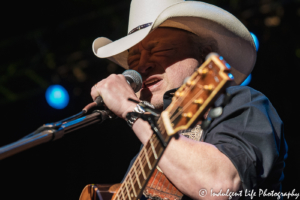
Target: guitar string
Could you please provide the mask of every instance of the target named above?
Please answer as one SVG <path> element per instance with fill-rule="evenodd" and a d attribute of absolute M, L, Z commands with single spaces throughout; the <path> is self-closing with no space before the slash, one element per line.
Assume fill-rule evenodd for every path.
<path fill-rule="evenodd" d="M 148 161 L 144 158 L 146 158 L 144 154 L 143 152 L 143 154 L 142 161 L 143 169 L 148 163 Z M 157 147 L 157 146 L 159 142 L 156 138 L 157 137 L 153 137 L 152 139 L 152 143 L 153 142 L 155 147 Z M 153 153 L 151 147 L 149 147 L 147 153 L 149 157 L 151 157 Z M 135 184 L 137 180 L 135 179 L 138 178 L 140 177 L 138 175 L 138 177 L 134 176 L 134 182 Z M 140 167 L 138 164 L 138 167 L 137 167 L 140 172 Z M 141 175 L 141 172 L 140 173 Z"/>
<path fill-rule="evenodd" d="M 133 176 L 133 174 L 129 174 L 125 179 L 123 186 L 124 184 L 123 188 L 122 185 L 119 191 L 121 191 L 117 193 L 116 198 L 120 195 L 120 193 L 126 194 L 125 196 L 129 195 L 126 190 L 126 188 L 125 184 L 129 185 L 129 189 L 133 189 L 132 188 L 131 184 L 127 184 L 130 175 L 131 178 L 134 186 L 137 181 L 135 177 L 136 177 L 135 175 Z M 147 152 L 150 158 L 152 156 L 152 152 L 150 147 L 149 149 L 148 147 Z M 144 160 L 142 162 L 143 167 L 147 165 L 147 161 L 145 162 L 143 162 Z M 157 145 L 159 141 L 157 140 L 155 141 L 153 142 L 155 142 L 155 146 Z M 145 156 L 144 155 L 144 150 L 143 152 L 141 155 Z M 155 139 L 155 137 L 152 138 Z M 145 160 L 145 157 L 144 158 Z M 133 180 L 132 178 L 133 177 Z"/>
<path fill-rule="evenodd" d="M 156 185 L 154 188 L 153 186 L 154 181 L 157 175 L 158 172 L 159 174 L 159 172 L 157 169 L 156 172 L 154 179 L 151 184 L 150 188 L 153 188 L 155 189 L 159 186 L 160 180 L 159 180 Z M 159 142 L 155 136 L 154 140 L 155 139 L 157 140 L 153 142 L 155 142 L 155 143 L 156 148 L 158 143 L 159 145 L 158 141 Z M 167 178 L 165 178 L 162 184 L 162 188 L 160 190 L 162 191 L 164 188 L 164 183 L 166 179 Z M 162 175 L 164 173 L 161 174 L 160 179 L 165 175 Z M 167 187 L 166 190 L 168 189 Z"/>
<path fill-rule="evenodd" d="M 194 98 L 190 98 L 192 99 L 186 104 L 185 105 L 182 109 L 182 110 L 175 114 L 170 120 L 172 122 L 176 120 L 176 118 L 184 112 L 197 98 L 198 97 L 192 97 Z M 195 96 L 196 96 L 200 95 L 203 91 L 204 90 L 200 90 Z"/>
<path fill-rule="evenodd" d="M 175 100 L 174 107 L 179 107 L 179 106 L 183 101 L 185 97 L 186 99 L 186 96 L 179 96 L 181 97 L 177 97 L 179 98 Z M 171 124 L 179 115 L 183 114 L 182 113 L 186 108 L 186 106 L 184 107 L 179 111 L 176 114 L 176 115 L 170 118 Z M 185 94 L 189 93 L 196 85 L 197 84 L 193 85 L 193 87 L 186 88 Z M 169 114 L 169 116 L 171 116 L 175 113 L 177 109 L 172 109 Z M 190 105 L 190 101 L 189 103 L 188 107 Z M 198 81 L 197 79 L 196 81 Z"/>
<path fill-rule="evenodd" d="M 126 197 L 129 195 L 126 189 L 126 187 L 123 186 L 122 189 L 120 188 L 121 190 L 122 195 L 123 193 L 122 197 L 123 195 L 124 197 L 124 193 Z M 133 189 L 131 184 L 128 183 L 128 180 L 125 180 L 125 181 L 124 185 L 126 186 L 127 183 L 127 187 L 129 185 L 128 189 L 130 190 Z M 134 186 L 136 184 L 136 180 L 135 177 L 137 176 L 133 176 L 134 178 L 132 180 Z M 151 148 L 150 151 L 148 151 L 149 156 L 151 156 Z M 144 161 L 143 166 L 146 166 L 147 164 L 147 162 L 145 162 Z M 117 198 L 120 194 L 118 193 L 116 197 Z M 154 144 L 157 145 L 157 144 L 158 143 Z M 125 178 L 127 179 L 129 178 Z M 131 177 L 132 179 L 132 176 Z"/>
<path fill-rule="evenodd" d="M 130 170 L 129 177 L 128 175 L 125 179 L 125 185 L 126 183 L 128 185 L 126 182 L 130 181 L 129 180 L 130 177 L 134 186 L 137 181 L 135 177 L 132 173 L 136 173 L 132 171 L 134 170 Z M 181 114 L 196 98 L 192 98 L 192 100 L 191 100 L 184 106 L 182 110 L 177 113 L 172 119 L 171 117 L 171 121 L 174 121 L 174 117 L 176 119 L 180 113 Z M 148 161 L 144 162 L 145 161 L 145 156 L 143 152 L 141 155 L 142 165 L 143 167 L 146 166 Z M 183 97 L 179 97 L 176 101 L 175 105 L 176 104 L 178 104 L 182 103 L 183 99 Z M 133 164 L 136 169 L 136 170 L 140 171 L 140 165 L 136 165 L 137 163 L 137 162 Z M 149 147 L 147 151 L 148 155 L 151 156 L 152 154 L 151 148 Z M 191 91 L 196 85 L 192 86 L 194 87 L 189 87 L 185 93 L 187 93 Z M 196 94 L 199 95 L 199 93 L 203 92 L 203 90 L 201 90 Z M 122 192 L 122 193 L 127 189 L 123 187 Z M 129 183 L 129 188 L 131 189 L 132 185 L 130 184 Z M 194 81 L 197 81 L 199 80 L 199 77 L 196 78 L 198 79 Z M 173 112 L 171 112 L 173 115 L 176 110 Z M 125 194 L 129 193 L 126 190 Z M 158 121 L 160 121 L 161 118 L 160 117 Z M 156 186 L 157 187 L 159 183 L 159 181 Z M 138 175 L 139 175 L 142 173 L 140 172 Z M 154 141 L 157 142 L 158 140 Z M 117 194 L 116 197 L 118 196 Z M 153 139 L 155 139 L 154 137 Z M 144 157 L 142 157 L 143 155 Z M 156 144 L 155 145 L 156 147 Z"/>
<path fill-rule="evenodd" d="M 135 185 L 137 181 L 136 180 L 136 176 L 132 174 L 135 171 L 131 170 L 130 170 L 128 175 L 126 177 L 124 183 L 125 181 L 125 183 L 129 181 L 129 179 L 130 177 L 134 185 Z M 142 148 L 141 154 L 139 154 L 140 160 L 142 164 L 142 167 L 145 168 L 145 167 L 148 163 L 148 162 L 145 158 L 145 153 Z M 125 188 L 121 186 L 121 187 L 117 193 L 116 196 L 117 199 L 122 191 L 123 194 L 126 188 Z M 151 147 L 150 149 L 149 147 L 146 151 L 149 157 L 153 156 L 152 155 Z M 140 169 L 140 165 L 136 166 L 137 162 L 133 162 L 135 163 L 133 164 L 139 171 Z M 155 142 L 155 148 L 158 142 L 157 138 L 155 137 L 152 138 L 157 140 L 153 141 Z M 160 128 L 162 129 L 161 132 L 165 131 L 164 130 L 164 126 L 163 126 Z M 159 117 L 158 122 L 162 121 L 160 116 L 160 119 Z M 129 184 L 130 186 L 130 188 L 132 188 L 131 184 Z M 149 143 L 148 141 L 147 145 Z M 147 147 L 142 147 L 145 148 Z M 161 128 L 163 127 L 163 129 Z M 122 185 L 124 185 L 123 183 Z"/>
<path fill-rule="evenodd" d="M 145 159 L 146 157 L 144 152 L 143 150 L 141 156 L 140 154 L 141 162 L 143 167 L 147 165 L 148 163 L 149 162 Z M 159 144 L 159 139 L 158 141 L 157 137 L 151 137 L 152 139 L 153 144 L 154 148 L 155 149 L 156 149 L 158 144 Z M 147 149 L 148 156 L 151 157 L 153 152 L 151 146 Z M 139 162 L 133 164 L 138 166 L 136 168 L 140 169 L 140 167 L 141 169 L 140 164 L 137 163 Z M 165 131 L 163 126 L 162 128 L 161 126 L 161 132 L 164 132 Z M 162 121 L 161 120 L 161 118 L 159 118 L 158 122 Z"/>
<path fill-rule="evenodd" d="M 176 105 L 176 103 L 179 104 L 181 104 L 185 97 L 181 96 L 179 96 L 178 99 L 175 100 L 175 105 L 173 106 L 177 107 L 180 105 Z M 185 91 L 185 95 L 186 94 L 196 86 L 196 85 L 196 84 L 192 86 L 194 87 L 190 87 L 186 88 L 188 87 L 184 88 L 188 91 Z M 176 112 L 176 109 L 173 109 L 170 113 L 171 115 L 175 114 L 173 113 Z M 199 79 L 199 78 L 198 76 L 196 81 L 200 80 Z"/>
<path fill-rule="evenodd" d="M 186 110 L 188 106 L 190 106 L 195 99 L 196 99 L 195 96 L 199 96 L 202 91 L 203 93 L 203 90 L 200 90 L 194 97 L 194 98 L 187 103 L 185 105 L 181 110 L 182 111 L 177 112 L 175 116 L 173 116 L 172 115 L 173 115 L 176 110 L 172 109 L 174 110 L 170 112 L 170 116 L 171 116 L 173 117 L 170 118 L 171 123 L 172 122 L 175 121 L 176 118 Z M 183 99 L 182 101 L 182 97 L 181 100 L 179 96 L 178 101 L 176 101 L 175 106 L 179 107 L 178 106 L 178 104 L 182 103 Z M 213 72 L 213 75 L 216 76 L 217 76 L 216 73 Z M 197 76 L 198 80 L 195 81 L 198 81 L 199 79 L 200 77 L 198 77 Z M 184 92 L 186 93 L 191 92 L 189 91 Z M 203 87 L 202 85 L 200 85 L 202 89 Z M 193 88 L 191 86 L 190 90 Z M 220 75 L 219 78 L 221 78 Z M 197 84 L 193 85 L 196 86 L 196 85 Z M 208 95 L 209 97 L 209 94 Z"/>
<path fill-rule="evenodd" d="M 196 98 L 198 98 L 198 95 L 203 92 L 202 88 L 203 88 L 201 84 L 200 89 L 200 90 L 190 101 L 189 100 L 187 104 L 185 104 L 183 108 L 175 114 L 175 116 L 171 116 L 173 117 L 169 120 L 172 122 L 175 121 L 176 118 L 184 112 L 187 107 L 189 107 Z M 193 87 L 191 87 L 187 88 L 187 91 L 185 91 L 185 94 L 187 94 L 198 85 L 195 85 L 197 84 L 193 85 Z M 180 99 L 178 98 L 177 104 L 181 104 L 186 96 L 185 96 Z M 201 77 L 197 77 L 197 81 L 195 78 L 196 83 L 200 78 Z M 176 110 L 174 108 L 174 112 L 171 114 L 171 111 L 170 114 L 172 115 L 173 115 Z M 177 106 L 178 108 L 178 105 Z"/>
<path fill-rule="evenodd" d="M 194 81 L 199 82 L 197 81 L 201 78 L 201 75 L 199 73 L 197 70 L 198 75 L 199 75 L 200 75 L 200 76 L 198 76 L 193 80 Z M 215 64 L 216 66 L 215 62 L 212 61 L 213 64 L 212 64 L 210 63 L 209 62 L 210 66 L 213 66 L 211 67 L 215 68 L 214 65 L 212 65 Z M 176 101 L 178 100 L 181 101 L 180 104 L 182 102 L 182 98 L 180 96 Z M 171 115 L 173 115 L 176 110 L 172 111 L 174 112 L 170 112 Z M 195 85 L 197 84 L 193 85 L 193 87 L 188 87 L 191 89 L 195 86 L 197 86 Z M 207 66 L 203 67 L 203 69 L 207 68 L 208 64 Z M 208 73 L 211 71 L 213 71 L 209 69 Z M 203 85 L 202 83 L 201 86 Z M 189 92 L 188 90 L 187 92 Z M 220 72 L 220 69 L 219 70 Z M 215 73 L 214 74 L 215 76 Z"/>
<path fill-rule="evenodd" d="M 145 159 L 144 150 L 143 152 L 140 156 L 143 168 L 144 167 L 146 166 L 148 162 Z M 136 176 L 131 173 L 130 176 L 133 183 L 134 186 L 136 182 Z M 155 137 L 152 138 L 156 150 L 157 144 L 159 144 L 159 142 L 157 138 Z M 152 154 L 152 151 L 150 147 L 149 147 L 147 151 L 148 154 L 151 158 Z M 126 187 L 124 188 L 123 186 L 122 193 L 125 193 L 127 197 L 128 192 L 126 190 L 125 192 L 126 188 Z M 136 166 L 137 163 L 134 163 L 135 166 L 137 170 L 140 170 L 140 165 Z M 128 183 L 127 186 L 129 185 L 129 189 L 132 189 L 132 185 Z M 161 129 L 162 133 L 164 130 L 164 126 L 162 126 L 161 128 L 162 130 Z M 161 117 L 158 121 L 159 124 L 161 121 Z M 128 181 L 129 177 L 128 179 L 127 177 L 125 181 L 128 182 L 129 180 Z M 170 182 L 169 181 L 168 185 L 169 187 Z M 163 184 L 162 186 L 162 191 L 163 189 Z M 168 190 L 168 186 L 166 189 L 167 190 Z M 172 189 L 171 192 L 173 189 L 172 187 Z M 159 182 L 158 183 L 159 185 Z"/>
<path fill-rule="evenodd" d="M 158 190 L 162 192 L 166 193 L 170 195 L 176 195 L 176 194 L 178 191 L 170 182 L 171 181 L 168 181 L 168 185 L 166 187 L 165 185 L 165 181 L 168 180 L 166 176 L 162 173 L 161 172 L 160 177 L 158 181 L 157 180 L 156 186 L 153 187 L 151 183 L 150 189 L 151 188 L 155 189 L 153 190 Z M 161 184 L 161 179 L 164 178 L 160 189 L 157 189 L 157 187 L 159 187 L 160 182 Z M 172 192 L 174 188 L 176 192 L 173 194 L 172 193 Z M 157 169 L 156 171 L 156 175 L 158 173 L 160 173 Z M 171 184 L 171 190 L 168 188 L 170 184 Z M 154 181 L 153 179 L 153 181 L 152 184 Z M 158 140 L 156 141 L 158 142 Z M 156 143 L 158 144 L 160 143 Z"/>
<path fill-rule="evenodd" d="M 155 189 L 159 186 L 160 180 L 157 182 L 157 183 L 155 187 L 152 186 L 155 181 L 156 176 L 159 172 L 160 171 L 156 170 L 156 174 L 154 178 L 150 187 L 150 188 L 154 188 Z M 155 143 L 156 148 L 158 144 L 160 144 L 158 139 L 155 137 L 154 139 L 157 141 L 154 141 Z M 161 192 L 164 188 L 164 185 L 165 179 L 162 185 Z M 161 179 L 162 175 L 163 176 L 161 173 L 160 179 Z"/>
<path fill-rule="evenodd" d="M 182 114 L 183 111 L 193 102 L 190 102 L 195 100 L 195 98 L 193 99 L 186 104 L 185 105 L 182 109 L 182 110 L 175 114 L 177 115 L 173 116 L 174 117 L 170 119 L 171 122 L 175 121 L 176 118 L 181 114 Z M 187 89 L 191 89 L 187 91 L 185 91 L 185 94 L 187 94 L 192 89 L 196 86 L 196 85 L 197 84 L 193 85 L 194 86 Z M 180 97 L 179 97 L 177 102 L 176 102 L 177 104 L 180 103 L 178 104 L 182 103 L 183 99 L 182 100 L 183 96 L 180 100 Z M 197 79 L 193 80 L 197 82 L 198 82 L 198 81 L 201 77 L 198 76 Z M 171 117 L 172 116 L 176 110 L 173 110 L 173 112 L 170 112 Z M 200 91 L 203 92 L 203 90 L 201 90 L 194 96 L 198 96 Z M 200 89 L 204 88 L 203 87 L 202 85 L 203 85 L 202 83 L 200 86 L 201 87 Z M 215 72 L 214 75 L 215 76 L 216 76 Z M 177 106 L 178 108 L 178 105 Z"/>
<path fill-rule="evenodd" d="M 135 176 L 136 178 L 135 173 L 135 171 L 133 170 L 135 166 L 133 166 L 130 171 L 128 175 L 126 176 L 125 180 L 122 185 L 120 189 L 119 188 L 120 193 L 126 193 L 126 196 L 129 195 L 125 190 L 126 190 L 125 186 L 129 181 L 129 179 L 131 179 L 133 183 L 134 186 L 132 187 L 130 183 L 130 190 L 132 189 L 133 191 L 135 188 L 133 189 L 133 188 L 135 185 L 137 181 L 136 182 Z M 142 151 L 140 155 L 143 155 L 144 151 Z M 117 195 L 118 197 L 119 193 L 119 191 Z M 140 190 L 139 187 L 138 189 Z"/>
<path fill-rule="evenodd" d="M 130 177 L 134 186 L 137 182 L 135 178 L 136 176 L 132 174 L 135 171 L 131 170 L 130 171 L 128 175 L 129 176 L 126 176 L 123 186 L 121 186 L 121 187 L 117 193 L 115 199 L 119 198 L 121 192 L 124 196 L 124 192 L 126 195 L 126 198 L 128 194 L 125 187 L 124 186 L 129 180 Z M 139 155 L 141 159 L 142 166 L 145 167 L 148 163 L 146 159 L 145 161 L 145 153 L 143 150 L 140 155 Z M 156 137 L 150 137 L 154 140 L 154 144 L 156 148 L 158 143 L 159 142 Z M 149 157 L 153 156 L 152 155 L 152 151 L 150 147 L 146 150 Z M 127 186 L 129 185 L 129 188 L 132 189 L 132 185 L 130 184 L 127 184 Z M 136 167 L 139 168 L 140 168 L 140 166 Z M 159 121 L 161 119 L 160 117 Z M 134 165 L 136 164 L 135 162 Z"/>
<path fill-rule="evenodd" d="M 153 145 L 155 146 L 155 150 L 156 148 L 160 142 L 159 141 L 156 137 L 153 137 L 152 139 L 153 141 Z M 152 152 L 151 148 L 147 149 L 150 150 L 148 152 L 149 156 L 152 156 Z M 145 162 L 143 162 L 143 167 L 147 165 L 147 161 Z M 153 179 L 152 184 L 154 181 Z M 145 161 L 144 159 L 143 161 Z M 145 160 L 145 157 L 144 158 Z M 134 177 L 135 179 L 135 176 Z"/>
<path fill-rule="evenodd" d="M 172 194 L 169 192 L 171 192 L 168 188 L 170 184 L 170 181 L 168 181 L 168 184 L 165 188 L 166 191 L 165 192 L 169 194 Z M 167 180 L 166 176 L 162 185 L 162 189 L 161 190 L 165 189 L 164 188 L 165 182 Z M 160 130 L 161 128 L 161 132 L 165 132 L 165 126 L 161 126 Z M 159 119 L 158 123 L 160 126 L 162 122 L 162 118 L 160 118 L 160 121 Z"/>

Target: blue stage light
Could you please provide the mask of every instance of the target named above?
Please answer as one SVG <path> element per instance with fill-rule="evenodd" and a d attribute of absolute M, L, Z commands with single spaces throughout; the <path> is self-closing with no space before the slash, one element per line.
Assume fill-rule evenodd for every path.
<path fill-rule="evenodd" d="M 241 82 L 241 86 L 245 86 L 249 84 L 251 80 L 252 76 L 251 73 L 243 82 L 242 84 Z"/>
<path fill-rule="evenodd" d="M 256 51 L 258 51 L 259 47 L 259 42 L 256 36 L 256 35 L 251 32 L 250 33 L 254 41 L 256 47 Z"/>
<path fill-rule="evenodd" d="M 45 96 L 48 104 L 52 107 L 56 109 L 61 109 L 65 108 L 68 105 L 69 101 L 69 95 L 65 88 L 60 85 L 52 85 L 47 88 Z"/>

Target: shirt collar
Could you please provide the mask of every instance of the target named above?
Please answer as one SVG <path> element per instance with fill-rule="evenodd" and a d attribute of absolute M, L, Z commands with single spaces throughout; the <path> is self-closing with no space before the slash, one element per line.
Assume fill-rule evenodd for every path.
<path fill-rule="evenodd" d="M 164 110 L 170 105 L 172 101 L 172 96 L 173 98 L 174 94 L 179 88 L 174 88 L 176 89 L 172 89 L 164 93 L 163 98 L 163 110 Z"/>

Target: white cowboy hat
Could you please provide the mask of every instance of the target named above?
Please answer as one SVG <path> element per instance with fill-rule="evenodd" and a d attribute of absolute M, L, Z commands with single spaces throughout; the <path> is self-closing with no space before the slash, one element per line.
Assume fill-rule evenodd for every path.
<path fill-rule="evenodd" d="M 113 42 L 107 38 L 101 37 L 95 40 L 92 47 L 95 55 L 100 58 L 107 58 L 126 69 L 129 68 L 127 63 L 128 49 L 141 41 L 153 30 L 159 27 L 172 27 L 186 30 L 201 36 L 209 36 L 215 39 L 218 45 L 219 53 L 231 66 L 233 76 L 236 83 L 240 85 L 251 72 L 254 66 L 256 59 L 256 50 L 254 42 L 250 33 L 247 29 L 236 17 L 224 10 L 213 5 L 197 1 L 171 0 L 132 0 L 131 4 L 128 31 L 128 35 L 120 39 Z"/>

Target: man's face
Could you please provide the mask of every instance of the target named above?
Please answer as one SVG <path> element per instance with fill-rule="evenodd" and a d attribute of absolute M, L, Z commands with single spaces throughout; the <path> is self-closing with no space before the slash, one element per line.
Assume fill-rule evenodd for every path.
<path fill-rule="evenodd" d="M 153 104 L 157 109 L 161 109 L 163 105 L 163 94 L 167 91 L 181 86 L 185 78 L 191 75 L 199 65 L 203 62 L 200 58 L 198 47 L 194 44 L 192 39 L 187 32 L 178 29 L 166 28 L 158 28 L 151 33 L 143 40 L 129 50 L 128 62 L 129 68 L 138 71 L 141 75 L 143 79 L 143 86 L 138 95 L 141 100 L 145 100 Z"/>

